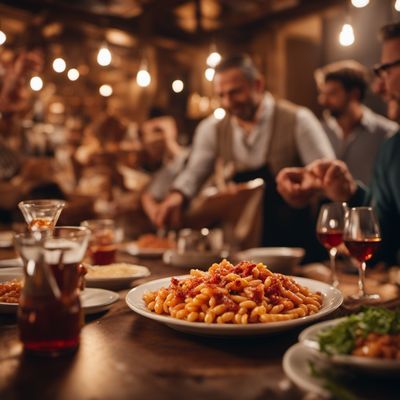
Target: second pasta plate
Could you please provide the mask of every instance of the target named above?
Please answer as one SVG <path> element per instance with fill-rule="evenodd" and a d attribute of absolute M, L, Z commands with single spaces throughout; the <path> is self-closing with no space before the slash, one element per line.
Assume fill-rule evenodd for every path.
<path fill-rule="evenodd" d="M 233 324 L 219 324 L 215 323 L 209 324 L 202 322 L 190 322 L 165 315 L 160 315 L 153 312 L 147 308 L 143 299 L 143 295 L 148 292 L 155 291 L 163 287 L 168 287 L 172 278 L 169 277 L 148 282 L 136 287 L 129 292 L 126 297 L 126 304 L 135 312 L 147 318 L 152 319 L 165 324 L 170 327 L 179 331 L 198 335 L 215 336 L 224 336 L 261 335 L 270 334 L 287 330 L 299 326 L 313 322 L 331 313 L 339 307 L 343 301 L 343 297 L 340 291 L 329 285 L 322 282 L 306 278 L 294 277 L 295 281 L 313 291 L 318 291 L 322 293 L 323 299 L 322 307 L 317 313 L 303 317 L 286 321 L 279 322 L 259 323 L 250 323 L 245 325 Z M 188 277 L 188 275 L 174 277 L 178 279 L 183 279 Z"/>

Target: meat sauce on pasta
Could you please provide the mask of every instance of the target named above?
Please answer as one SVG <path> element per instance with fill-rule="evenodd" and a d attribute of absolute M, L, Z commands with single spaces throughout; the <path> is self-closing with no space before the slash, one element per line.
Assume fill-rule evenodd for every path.
<path fill-rule="evenodd" d="M 243 261 L 235 265 L 224 259 L 221 263 L 215 263 L 206 271 L 192 269 L 188 278 L 180 280 L 172 278 L 168 288 L 161 288 L 157 291 L 145 293 L 143 298 L 148 309 L 153 312 L 192 322 L 245 324 L 250 323 L 264 323 L 291 320 L 316 313 L 321 309 L 323 299 L 320 292 L 313 292 L 297 283 L 293 278 L 272 272 L 262 263 L 255 264 L 247 261 Z"/>

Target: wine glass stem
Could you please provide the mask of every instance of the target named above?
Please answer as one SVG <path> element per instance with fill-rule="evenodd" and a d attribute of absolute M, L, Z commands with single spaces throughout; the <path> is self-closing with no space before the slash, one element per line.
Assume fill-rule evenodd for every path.
<path fill-rule="evenodd" d="M 336 271 L 336 259 L 337 249 L 334 247 L 329 250 L 330 265 L 331 271 L 331 278 L 332 284 L 334 287 L 338 287 L 339 286 L 339 282 Z"/>
<path fill-rule="evenodd" d="M 359 295 L 360 297 L 364 297 L 366 296 L 365 283 L 365 277 L 366 265 L 365 261 L 362 261 L 359 270 L 359 279 L 358 283 L 359 289 Z"/>

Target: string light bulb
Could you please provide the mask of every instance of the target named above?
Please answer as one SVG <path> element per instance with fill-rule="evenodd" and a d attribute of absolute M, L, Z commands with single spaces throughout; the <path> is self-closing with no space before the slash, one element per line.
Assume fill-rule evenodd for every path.
<path fill-rule="evenodd" d="M 64 72 L 66 68 L 66 64 L 64 59 L 62 58 L 56 58 L 53 62 L 53 68 L 55 72 L 60 73 Z"/>
<path fill-rule="evenodd" d="M 218 65 L 222 58 L 220 54 L 217 50 L 216 44 L 213 41 L 210 46 L 210 52 L 207 58 L 206 63 L 208 67 L 214 68 Z"/>
<path fill-rule="evenodd" d="M 225 117 L 226 113 L 224 109 L 220 107 L 218 108 L 216 108 L 213 113 L 214 117 L 218 120 L 221 120 Z"/>
<path fill-rule="evenodd" d="M 205 78 L 209 81 L 211 82 L 213 80 L 215 73 L 215 69 L 210 67 L 205 70 Z"/>
<path fill-rule="evenodd" d="M 33 76 L 30 80 L 30 86 L 33 91 L 40 91 L 43 87 L 43 80 L 38 76 Z"/>
<path fill-rule="evenodd" d="M 400 0 L 396 0 L 395 4 L 394 5 L 395 10 L 399 12 L 400 12 Z"/>
<path fill-rule="evenodd" d="M 212 68 L 214 68 L 218 65 L 221 60 L 221 56 L 218 52 L 214 51 L 215 52 L 211 52 L 207 58 L 207 65 Z"/>
<path fill-rule="evenodd" d="M 112 55 L 110 51 L 107 46 L 102 46 L 99 50 L 97 56 L 97 61 L 99 65 L 103 66 L 107 66 L 111 64 L 112 59 Z"/>
<path fill-rule="evenodd" d="M 354 31 L 352 25 L 348 23 L 345 23 L 342 27 L 341 31 L 339 35 L 339 41 L 340 45 L 345 47 L 350 46 L 351 46 L 355 41 Z"/>
<path fill-rule="evenodd" d="M 365 7 L 369 4 L 369 0 L 351 0 L 352 5 L 357 8 L 361 8 Z"/>
<path fill-rule="evenodd" d="M 6 41 L 7 37 L 5 33 L 1 30 L 0 31 L 0 45 L 3 45 Z"/>
<path fill-rule="evenodd" d="M 74 68 L 72 68 L 68 71 L 67 75 L 69 80 L 74 81 L 75 81 L 79 78 L 80 74 L 78 70 Z"/>
<path fill-rule="evenodd" d="M 183 91 L 184 87 L 184 84 L 182 80 L 177 79 L 172 82 L 172 89 L 175 93 L 179 93 Z"/>
<path fill-rule="evenodd" d="M 144 88 L 149 86 L 151 82 L 151 76 L 148 70 L 148 68 L 146 60 L 142 60 L 139 70 L 137 73 L 136 77 L 136 81 L 139 86 Z"/>
<path fill-rule="evenodd" d="M 112 95 L 113 91 L 113 90 L 111 86 L 107 84 L 102 84 L 104 85 L 100 86 L 99 91 L 100 95 L 104 97 L 108 97 Z"/>

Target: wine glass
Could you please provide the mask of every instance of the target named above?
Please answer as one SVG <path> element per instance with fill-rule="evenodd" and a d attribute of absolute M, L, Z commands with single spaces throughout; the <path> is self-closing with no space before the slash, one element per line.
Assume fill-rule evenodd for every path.
<path fill-rule="evenodd" d="M 331 272 L 332 285 L 338 288 L 339 282 L 336 271 L 336 255 L 338 250 L 338 246 L 343 242 L 343 232 L 345 216 L 345 205 L 342 203 L 330 203 L 328 204 L 324 204 L 320 209 L 316 228 L 317 236 L 322 245 L 327 249 L 329 253 Z"/>
<path fill-rule="evenodd" d="M 52 231 L 65 205 L 65 201 L 52 199 L 44 199 L 42 200 L 33 200 L 21 201 L 18 205 L 23 215 L 28 226 L 29 231 L 34 232 L 39 232 Z"/>
<path fill-rule="evenodd" d="M 366 261 L 370 260 L 378 248 L 381 242 L 380 230 L 378 221 L 372 207 L 356 207 L 350 209 L 346 220 L 344 232 L 344 242 L 351 255 L 360 262 L 359 269 L 359 276 L 358 285 L 359 289 L 358 294 L 351 296 L 351 299 L 356 300 L 362 303 L 374 302 L 380 299 L 379 294 L 366 294 L 365 281 Z"/>

